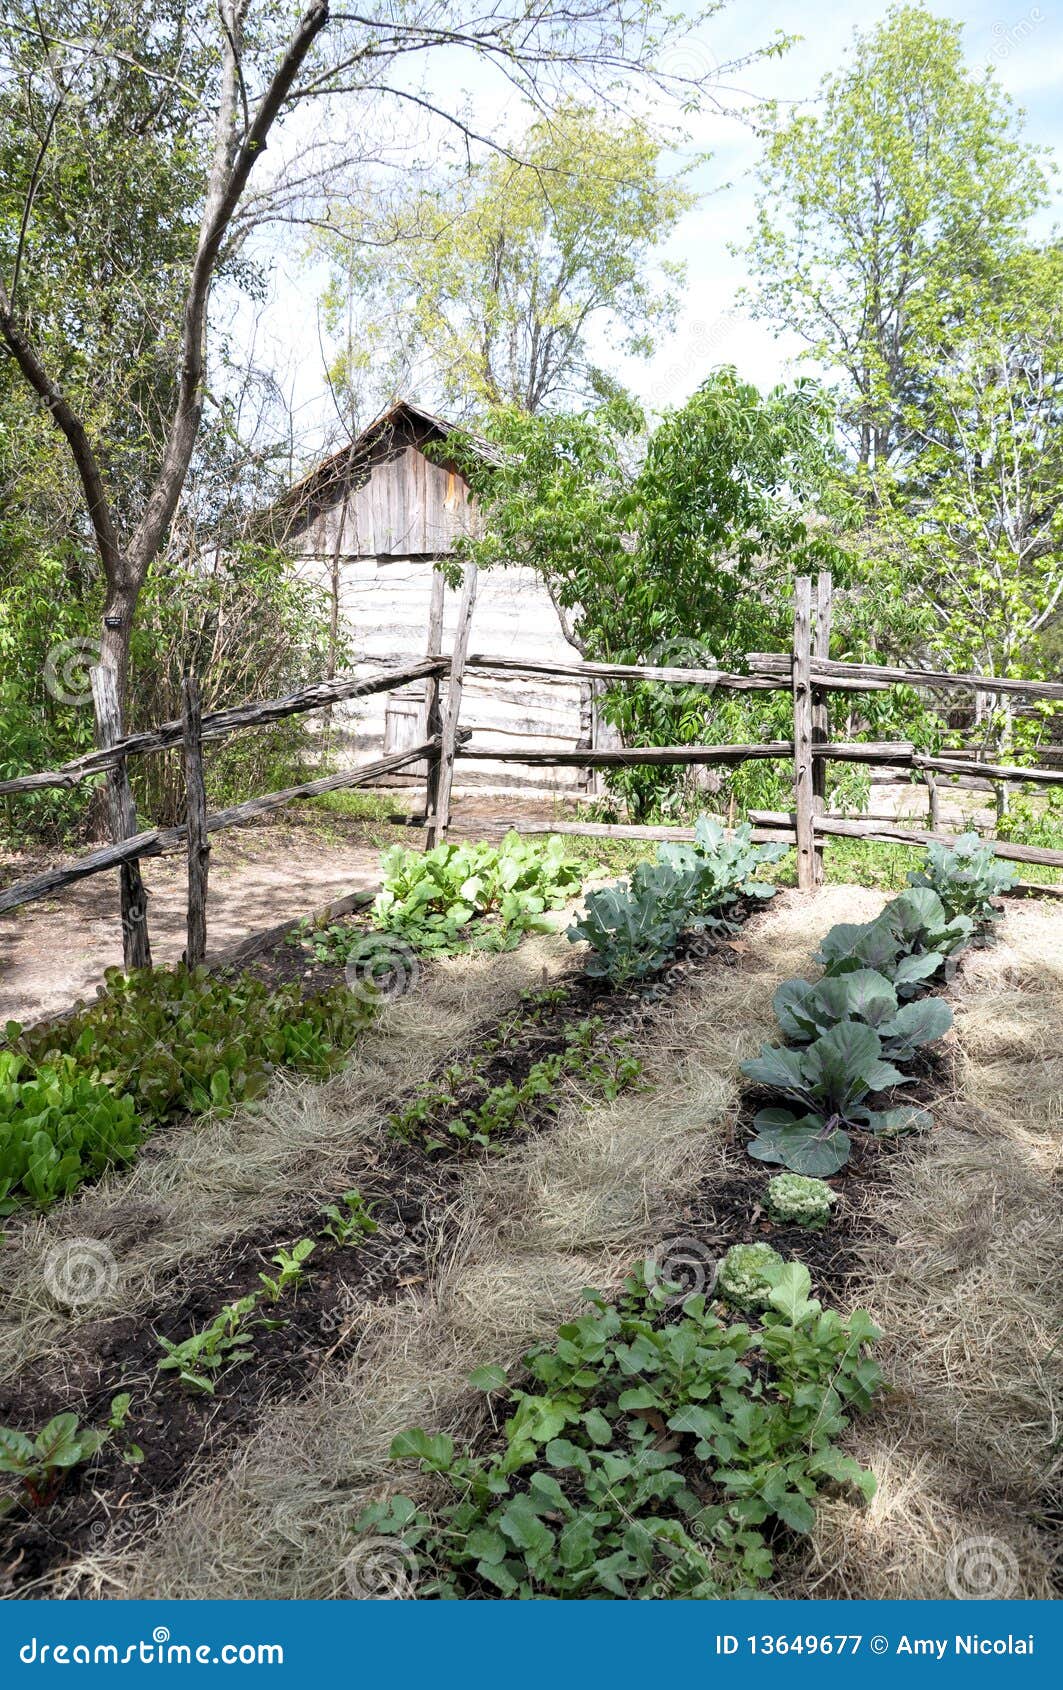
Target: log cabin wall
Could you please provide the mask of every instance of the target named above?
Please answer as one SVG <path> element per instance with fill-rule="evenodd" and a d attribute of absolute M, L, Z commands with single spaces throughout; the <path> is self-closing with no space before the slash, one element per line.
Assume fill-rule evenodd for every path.
<path fill-rule="evenodd" d="M 433 461 L 421 450 L 426 440 L 444 438 L 447 425 L 403 405 L 289 494 L 288 547 L 305 576 L 330 593 L 336 576 L 339 626 L 358 654 L 355 672 L 376 670 L 382 662 L 413 660 L 425 654 L 432 578 L 437 558 L 446 557 L 477 520 L 467 484 L 455 467 Z M 465 683 L 462 716 L 481 744 L 513 747 L 516 735 L 538 749 L 573 749 L 581 735 L 581 688 L 579 683 L 469 676 Z M 500 655 L 572 662 L 578 656 L 565 638 L 557 612 L 535 571 L 520 566 L 481 572 L 473 621 L 472 650 Z M 337 706 L 330 729 L 341 767 L 397 751 L 422 739 L 424 684 Z M 462 784 L 493 788 L 584 791 L 587 777 L 580 769 L 534 770 L 486 762 L 462 768 Z M 446 589 L 443 651 L 451 649 L 458 592 Z M 395 782 L 424 779 L 424 770 L 416 768 Z"/>

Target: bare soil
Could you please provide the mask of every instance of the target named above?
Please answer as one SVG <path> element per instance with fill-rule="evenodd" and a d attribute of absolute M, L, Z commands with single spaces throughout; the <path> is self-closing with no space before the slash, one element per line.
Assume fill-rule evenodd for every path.
<path fill-rule="evenodd" d="M 357 820 L 332 813 L 293 809 L 282 819 L 267 819 L 217 835 L 212 844 L 208 909 L 208 946 L 213 953 L 228 950 L 266 929 L 313 914 L 351 892 L 377 888 L 381 846 L 397 840 L 411 845 L 423 842 L 422 830 Z M 122 963 L 117 874 L 99 874 L 66 889 L 58 896 L 0 916 L 0 1023 L 10 1018 L 29 1024 L 95 995 L 107 969 Z M 149 926 L 154 962 L 168 964 L 179 962 L 185 948 L 186 866 L 182 856 L 145 860 L 141 868 L 149 895 Z M 517 818 L 551 817 L 553 801 L 516 796 L 494 798 L 479 795 L 455 799 L 453 837 L 496 836 Z M 0 879 L 7 885 L 44 868 L 50 859 L 14 852 L 0 858 Z"/>

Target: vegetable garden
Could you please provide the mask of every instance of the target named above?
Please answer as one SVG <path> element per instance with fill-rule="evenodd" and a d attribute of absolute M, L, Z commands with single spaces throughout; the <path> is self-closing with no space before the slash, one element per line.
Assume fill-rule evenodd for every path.
<path fill-rule="evenodd" d="M 810 897 L 775 889 L 787 848 L 703 817 L 689 842 L 664 843 L 609 886 L 557 838 L 388 850 L 373 907 L 338 921 L 301 923 L 251 965 L 115 974 L 96 1002 L 36 1029 L 9 1024 L 0 1061 L 0 1176 L 8 1300 L 0 1329 L 0 1518 L 8 1594 L 632 1599 L 755 1595 L 971 1595 L 986 1539 L 1015 1596 L 1052 1589 L 1058 1462 L 1051 1431 L 1060 1382 L 1049 1277 L 1062 1075 L 1049 1032 L 1063 999 L 1057 908 L 1009 896 L 1015 874 L 972 836 L 932 849 L 897 897 L 829 887 Z"/>

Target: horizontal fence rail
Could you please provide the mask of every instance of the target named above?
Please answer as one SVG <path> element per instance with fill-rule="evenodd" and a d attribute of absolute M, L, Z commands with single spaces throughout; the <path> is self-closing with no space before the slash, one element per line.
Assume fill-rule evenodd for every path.
<path fill-rule="evenodd" d="M 282 696 L 200 713 L 195 682 L 185 681 L 183 719 L 119 738 L 109 729 L 96 749 L 55 769 L 0 781 L 0 798 L 73 787 L 94 776 L 107 775 L 113 843 L 0 890 L 0 912 L 11 911 L 97 873 L 120 870 L 125 916 L 140 859 L 186 851 L 189 859 L 189 962 L 204 954 L 209 836 L 304 799 L 369 783 L 415 763 L 428 763 L 424 827 L 428 846 L 447 836 L 452 790 L 458 760 L 545 767 L 734 766 L 757 760 L 784 760 L 794 765 L 794 812 L 751 811 L 753 838 L 797 846 L 799 886 L 810 888 L 822 879 L 822 842 L 831 836 L 913 847 L 953 840 L 936 825 L 943 783 L 998 792 L 1012 785 L 1063 786 L 1063 768 L 994 763 L 967 752 L 929 754 L 907 741 L 829 741 L 827 695 L 881 693 L 902 685 L 944 692 L 960 690 L 1039 701 L 1063 701 L 1063 683 L 829 661 L 831 586 L 829 574 L 796 582 L 793 650 L 789 653 L 748 653 L 739 672 L 716 667 L 553 661 L 468 652 L 478 576 L 469 565 L 461 593 L 452 653 L 442 653 L 443 581 L 434 575 L 426 657 L 414 662 L 398 662 L 363 677 L 344 674 Z M 463 683 L 470 671 L 505 681 L 531 677 L 566 684 L 649 683 L 750 693 L 791 693 L 794 735 L 786 740 L 716 745 L 530 747 L 481 743 L 495 728 L 465 726 L 460 721 Z M 366 764 L 205 814 L 202 744 L 421 680 L 427 684 L 420 743 Z M 825 771 L 831 762 L 863 764 L 876 782 L 894 773 L 920 779 L 928 788 L 930 828 L 923 831 L 878 818 L 827 815 Z M 126 776 L 128 759 L 183 747 L 188 820 L 180 826 L 138 831 Z M 579 821 L 518 822 L 524 831 L 620 839 L 694 839 L 693 829 Z M 994 841 L 995 854 L 1009 860 L 1063 869 L 1063 851 Z M 135 935 L 123 920 L 123 946 L 127 967 L 150 954 L 142 905 Z M 110 696 L 112 672 L 95 670 L 94 693 Z"/>

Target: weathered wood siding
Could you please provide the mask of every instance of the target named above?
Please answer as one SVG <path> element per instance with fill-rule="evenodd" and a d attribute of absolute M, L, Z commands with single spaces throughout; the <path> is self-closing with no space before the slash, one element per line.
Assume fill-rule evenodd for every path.
<path fill-rule="evenodd" d="M 425 653 L 433 562 L 429 558 L 340 556 L 339 620 L 357 655 L 356 673 L 376 670 L 382 663 L 418 658 Z M 516 735 L 528 736 L 529 747 L 572 749 L 580 736 L 580 684 L 470 675 L 465 679 L 462 724 L 475 729 L 478 744 L 513 746 Z M 576 654 L 565 639 L 554 606 L 534 571 L 522 567 L 481 571 L 470 649 L 500 655 L 571 662 Z M 343 763 L 373 758 L 419 740 L 424 687 L 416 684 L 389 695 L 377 695 L 336 707 L 332 731 Z M 581 770 L 527 770 L 487 762 L 459 767 L 459 786 L 469 784 L 571 789 L 581 786 Z M 317 583 L 330 591 L 333 552 L 312 549 L 314 530 L 305 537 L 300 567 Z M 443 651 L 451 649 L 459 593 L 448 588 L 445 596 Z"/>

